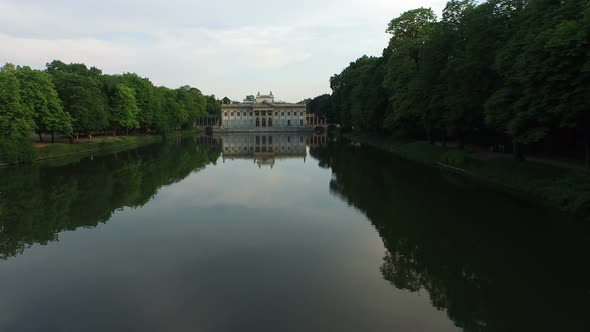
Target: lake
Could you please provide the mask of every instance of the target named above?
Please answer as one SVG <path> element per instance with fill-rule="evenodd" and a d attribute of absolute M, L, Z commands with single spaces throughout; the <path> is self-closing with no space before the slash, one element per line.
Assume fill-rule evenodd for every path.
<path fill-rule="evenodd" d="M 123 151 L 111 151 L 28 166 L 0 169 L 0 331 L 543 331 L 590 331 L 590 233 L 584 224 L 515 196 L 476 184 L 456 175 L 406 162 L 379 151 L 326 136 L 293 133 L 174 138 L 165 142 Z"/>

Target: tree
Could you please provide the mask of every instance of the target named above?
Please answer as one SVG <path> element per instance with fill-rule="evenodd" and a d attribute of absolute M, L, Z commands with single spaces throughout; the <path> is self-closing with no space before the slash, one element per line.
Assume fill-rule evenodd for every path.
<path fill-rule="evenodd" d="M 71 135 L 73 130 L 71 116 L 64 111 L 60 100 L 53 84 L 48 74 L 42 71 L 34 70 L 27 66 L 16 68 L 16 74 L 19 80 L 21 97 L 22 102 L 34 115 L 36 130 L 42 142 L 42 133 L 51 133 L 53 143 L 55 131 L 66 135 Z"/>
<path fill-rule="evenodd" d="M 231 101 L 227 96 L 222 99 L 222 104 L 231 104 Z"/>
<path fill-rule="evenodd" d="M 332 104 L 332 97 L 328 94 L 324 94 L 314 98 L 307 103 L 307 111 L 320 117 L 326 118 L 328 123 L 337 123 L 339 120 L 337 115 Z"/>
<path fill-rule="evenodd" d="M 35 152 L 30 140 L 30 135 L 33 131 L 35 127 L 33 110 L 22 103 L 19 82 L 14 65 L 7 63 L 4 67 L 0 68 L 0 162 L 7 163 L 19 163 L 32 161 L 35 157 Z"/>
<path fill-rule="evenodd" d="M 195 122 L 196 118 L 207 114 L 206 108 L 207 106 L 207 100 L 202 94 L 200 90 L 189 86 L 183 86 L 176 90 L 177 94 L 177 98 L 184 108 L 188 114 L 188 118 L 186 122 L 181 125 L 187 126 L 191 126 Z"/>
<path fill-rule="evenodd" d="M 421 111 L 426 107 L 425 103 L 426 99 L 419 78 L 419 73 L 424 56 L 425 46 L 430 40 L 436 21 L 436 16 L 431 9 L 421 8 L 403 13 L 400 17 L 392 20 L 389 24 L 387 32 L 392 34 L 388 48 L 385 52 L 388 56 L 385 71 L 383 85 L 390 96 L 391 111 L 387 116 L 384 124 L 385 128 L 402 130 L 407 133 L 415 132 L 424 127 Z"/>
<path fill-rule="evenodd" d="M 207 114 L 219 114 L 221 110 L 221 102 L 216 99 L 214 94 L 210 96 L 206 96 L 207 104 L 206 108 L 207 110 Z"/>
<path fill-rule="evenodd" d="M 150 81 L 149 79 L 141 77 L 134 73 L 124 73 L 121 78 L 123 84 L 134 89 L 135 93 L 136 102 L 139 109 L 138 120 L 140 128 L 144 131 L 150 130 L 154 125 L 154 116 L 158 111 L 159 106 L 156 95 L 156 89 Z"/>
<path fill-rule="evenodd" d="M 81 133 L 86 133 L 91 139 L 92 131 L 104 129 L 108 127 L 108 109 L 107 100 L 101 89 L 100 81 L 101 71 L 95 68 L 87 69 L 85 65 L 81 64 L 73 64 L 67 65 L 57 60 L 47 64 L 47 71 L 50 75 L 63 105 L 65 111 L 70 114 L 73 120 L 73 127 L 76 137 Z"/>
<path fill-rule="evenodd" d="M 135 129 L 139 128 L 139 123 L 138 119 L 139 109 L 136 102 L 135 95 L 135 91 L 131 88 L 121 83 L 116 85 L 116 90 L 110 118 L 111 124 L 115 129 L 115 136 L 118 129 L 124 129 L 128 132 L 129 129 Z"/>

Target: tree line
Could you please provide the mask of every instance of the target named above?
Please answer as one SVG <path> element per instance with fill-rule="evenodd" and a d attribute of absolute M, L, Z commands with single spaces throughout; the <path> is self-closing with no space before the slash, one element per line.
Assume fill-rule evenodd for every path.
<path fill-rule="evenodd" d="M 9 63 L 0 69 L 0 162 L 15 163 L 30 161 L 35 158 L 35 152 L 31 140 L 31 133 L 38 133 L 39 140 L 43 141 L 43 134 L 50 134 L 53 142 L 55 134 L 69 136 L 71 141 L 84 134 L 90 138 L 96 133 L 117 135 L 121 133 L 138 132 L 166 133 L 172 131 L 191 127 L 197 117 L 220 112 L 221 102 L 213 96 L 203 95 L 199 89 L 188 86 L 183 86 L 176 89 L 155 86 L 148 78 L 141 77 L 134 73 L 127 73 L 115 75 L 103 74 L 100 69 L 76 63 L 67 64 L 57 59 L 46 65 L 46 70 L 36 70 L 26 66 L 15 66 Z"/>
<path fill-rule="evenodd" d="M 411 137 L 445 143 L 452 139 L 462 148 L 467 143 L 486 145 L 500 144 L 513 151 L 516 157 L 522 158 L 522 149 L 533 152 L 585 157 L 588 165 L 590 157 L 590 2 L 586 0 L 490 0 L 479 3 L 473 0 L 451 0 L 447 4 L 439 21 L 432 9 L 420 8 L 408 11 L 391 21 L 386 30 L 392 37 L 380 57 L 363 56 L 329 79 L 333 94 L 316 97 L 308 104 L 311 111 L 340 123 L 345 128 Z"/>

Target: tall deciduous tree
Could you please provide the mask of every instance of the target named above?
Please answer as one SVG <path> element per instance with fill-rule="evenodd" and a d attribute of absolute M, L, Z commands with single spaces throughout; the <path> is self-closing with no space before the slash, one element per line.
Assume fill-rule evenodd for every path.
<path fill-rule="evenodd" d="M 135 129 L 139 128 L 139 123 L 138 119 L 139 109 L 136 102 L 135 91 L 131 88 L 121 83 L 117 84 L 112 107 L 110 120 L 111 124 L 114 128 L 116 133 L 118 129 L 123 129 L 127 131 L 130 129 Z"/>
<path fill-rule="evenodd" d="M 50 75 L 55 86 L 64 108 L 73 118 L 74 130 L 75 134 L 86 133 L 91 137 L 92 131 L 101 130 L 108 127 L 108 110 L 106 97 L 101 90 L 100 81 L 101 71 L 93 67 L 89 69 L 84 64 L 73 64 L 67 65 L 60 61 L 55 60 L 47 65 L 47 70 Z"/>
<path fill-rule="evenodd" d="M 16 68 L 11 64 L 7 64 L 0 69 L 0 162 L 7 163 L 18 163 L 31 161 L 34 159 L 35 153 L 30 140 L 30 135 L 33 131 L 35 127 L 33 110 L 22 102 L 19 81 L 16 72 Z"/>
<path fill-rule="evenodd" d="M 42 141 L 42 133 L 51 133 L 53 142 L 55 132 L 67 135 L 71 135 L 73 130 L 71 116 L 65 112 L 54 86 L 48 74 L 42 71 L 30 69 L 32 68 L 26 66 L 17 68 L 16 73 L 19 80 L 20 86 L 21 99 L 23 103 L 34 115 L 35 125 L 41 141 Z"/>
<path fill-rule="evenodd" d="M 412 132 L 424 126 L 421 110 L 425 108 L 425 98 L 418 75 L 424 58 L 425 46 L 429 41 L 434 30 L 437 17 L 431 9 L 420 8 L 403 13 L 400 17 L 392 20 L 389 24 L 387 32 L 392 34 L 387 51 L 390 55 L 385 66 L 384 86 L 387 90 L 390 97 L 392 111 L 388 115 L 385 121 L 385 127 L 392 129 L 396 129 Z"/>

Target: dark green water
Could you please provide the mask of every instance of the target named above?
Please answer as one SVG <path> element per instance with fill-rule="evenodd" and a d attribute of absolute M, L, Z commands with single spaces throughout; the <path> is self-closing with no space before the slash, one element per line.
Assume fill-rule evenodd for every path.
<path fill-rule="evenodd" d="M 0 169 L 0 331 L 507 331 L 590 331 L 590 234 L 565 217 L 526 202 L 464 182 L 461 178 L 411 164 L 374 150 L 331 141 L 325 137 L 290 135 L 230 136 L 214 140 L 210 138 L 187 138 L 140 148 L 27 167 Z"/>

